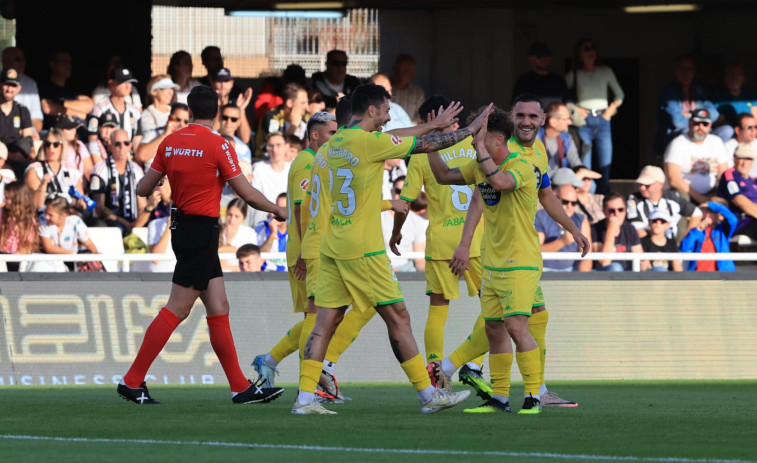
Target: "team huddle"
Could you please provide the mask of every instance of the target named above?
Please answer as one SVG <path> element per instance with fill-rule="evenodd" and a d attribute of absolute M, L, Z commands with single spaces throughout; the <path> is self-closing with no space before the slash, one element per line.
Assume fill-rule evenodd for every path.
<path fill-rule="evenodd" d="M 539 414 L 544 406 L 574 407 L 578 404 L 560 398 L 546 388 L 544 377 L 546 324 L 549 318 L 539 283 L 542 270 L 540 242 L 533 224 L 538 204 L 573 237 L 584 255 L 590 242 L 570 220 L 550 187 L 545 146 L 535 138 L 545 116 L 537 96 L 518 95 L 509 113 L 490 104 L 470 117 L 467 127 L 459 128 L 458 118 L 463 106 L 437 94 L 428 99 L 418 112 L 425 122 L 417 126 L 380 132 L 389 119 L 389 95 L 381 85 L 363 84 L 338 102 L 335 115 L 317 112 L 308 122 L 309 148 L 301 151 L 292 164 L 288 180 L 286 213 L 250 195 L 243 199 L 288 220 L 290 235 L 287 247 L 287 266 L 295 311 L 306 315 L 271 350 L 254 358 L 253 365 L 260 378 L 247 388 L 230 383 L 234 403 L 266 402 L 280 396 L 282 390 L 274 385 L 278 362 L 298 349 L 301 360 L 299 387 L 292 414 L 336 414 L 322 405 L 347 401 L 337 385 L 335 370 L 338 359 L 376 312 L 384 319 L 393 353 L 417 393 L 422 413 L 432 413 L 461 404 L 471 391 L 452 392 L 450 385 L 454 372 L 485 401 L 465 413 L 510 412 L 510 375 L 514 359 L 524 380 L 525 398 L 519 414 Z M 381 226 L 381 210 L 395 210 L 390 248 L 395 254 L 402 237 L 400 232 L 411 203 L 423 190 L 428 197 L 429 223 L 425 258 L 429 314 L 424 335 L 425 359 L 415 342 L 400 286 L 386 251 Z M 466 340 L 451 355 L 443 356 L 444 328 L 451 300 L 458 299 L 460 279 L 464 278 L 469 296 L 480 296 L 481 313 Z M 381 201 L 384 162 L 410 157 L 407 177 L 399 200 Z M 130 370 L 131 378 L 119 386 L 119 395 L 136 403 L 154 403 L 143 381 Z M 482 377 L 482 360 L 488 351 L 491 384 Z M 187 286 L 175 278 L 182 260 L 178 254 L 174 285 Z M 207 305 L 207 295 L 195 284 L 198 294 Z"/>

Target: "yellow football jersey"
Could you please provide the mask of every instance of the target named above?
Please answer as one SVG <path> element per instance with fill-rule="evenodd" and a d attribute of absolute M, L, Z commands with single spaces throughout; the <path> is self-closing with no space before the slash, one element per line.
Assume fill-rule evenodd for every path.
<path fill-rule="evenodd" d="M 477 161 L 473 160 L 459 168 L 466 182 L 478 184 L 482 198 L 485 224 L 483 240 L 485 251 L 482 258 L 484 269 L 497 271 L 510 270 L 542 270 L 542 259 L 539 240 L 534 224 L 538 198 L 536 168 L 517 153 L 512 153 L 497 167 L 504 172 L 509 172 L 515 178 L 516 188 L 511 191 L 495 191 L 488 182 Z"/>
<path fill-rule="evenodd" d="M 301 248 L 301 238 L 297 229 L 294 211 L 294 206 L 302 203 L 305 198 L 311 175 L 311 166 L 315 153 L 310 149 L 301 150 L 292 162 L 289 170 L 287 184 L 287 207 L 289 216 L 287 220 L 288 238 L 286 249 L 287 265 L 292 266 L 295 264 Z M 300 217 L 302 230 L 306 230 L 308 216 L 304 210 L 300 210 Z"/>
<path fill-rule="evenodd" d="M 325 156 L 328 146 L 328 142 L 319 148 L 311 164 L 311 176 L 306 193 L 310 198 L 307 211 L 300 211 L 308 216 L 307 224 L 301 246 L 301 254 L 303 259 L 319 259 L 321 244 L 325 230 L 328 226 L 331 207 L 330 198 L 330 173 Z"/>
<path fill-rule="evenodd" d="M 537 178 L 538 189 L 551 187 L 548 174 L 548 158 L 546 149 L 542 141 L 538 139 L 534 140 L 533 147 L 525 147 L 512 136 L 507 142 L 508 152 L 521 154 L 525 160 L 533 164 L 538 169 Z"/>
<path fill-rule="evenodd" d="M 409 164 L 408 171 L 400 198 L 412 202 L 419 196 L 422 187 L 428 198 L 428 210 L 429 224 L 426 234 L 426 260 L 450 260 L 460 241 L 467 212 L 474 190 L 473 186 L 463 185 L 440 185 L 435 179 L 429 163 L 427 154 L 421 153 L 412 157 Z M 472 144 L 472 136 L 453 146 L 439 151 L 439 155 L 450 168 L 460 167 L 476 157 L 476 152 Z M 470 257 L 480 257 L 481 242 L 483 234 L 483 226 L 480 221 L 472 240 L 470 250 Z"/>
<path fill-rule="evenodd" d="M 384 161 L 390 159 L 401 159 L 410 154 L 415 145 L 415 137 L 405 137 L 379 132 L 368 132 L 357 127 L 339 129 L 330 139 L 326 156 L 333 181 L 331 188 L 331 211 L 328 228 L 321 246 L 321 254 L 340 260 L 353 259 L 386 252 L 383 237 L 380 216 Z"/>

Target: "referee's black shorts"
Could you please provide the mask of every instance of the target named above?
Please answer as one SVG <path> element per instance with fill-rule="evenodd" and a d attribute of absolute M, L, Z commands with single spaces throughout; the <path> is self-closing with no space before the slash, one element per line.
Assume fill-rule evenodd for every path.
<path fill-rule="evenodd" d="M 220 228 L 218 218 L 194 215 L 183 215 L 179 220 L 177 227 L 172 231 L 171 242 L 177 261 L 171 282 L 184 287 L 193 287 L 198 290 L 206 290 L 210 280 L 223 275 L 218 254 Z"/>

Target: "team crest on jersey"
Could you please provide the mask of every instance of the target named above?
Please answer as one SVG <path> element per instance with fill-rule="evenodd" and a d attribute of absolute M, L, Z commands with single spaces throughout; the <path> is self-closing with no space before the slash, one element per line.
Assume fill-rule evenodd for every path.
<path fill-rule="evenodd" d="M 172 147 L 166 147 L 165 150 L 165 157 L 167 158 L 171 156 L 172 154 Z"/>
<path fill-rule="evenodd" d="M 403 141 L 402 138 L 398 137 L 397 135 L 393 135 L 391 139 L 391 141 L 395 146 L 399 146 L 402 142 Z"/>
<path fill-rule="evenodd" d="M 533 167 L 536 180 L 537 190 L 541 190 L 542 178 L 542 174 L 540 170 L 534 165 Z"/>
<path fill-rule="evenodd" d="M 478 185 L 482 198 L 484 202 L 487 206 L 493 206 L 497 205 L 500 201 L 501 197 L 501 192 L 494 189 L 490 184 L 486 183 L 482 183 Z"/>
<path fill-rule="evenodd" d="M 306 191 L 308 187 L 309 183 L 309 179 L 303 179 L 300 183 L 300 188 L 304 191 Z"/>

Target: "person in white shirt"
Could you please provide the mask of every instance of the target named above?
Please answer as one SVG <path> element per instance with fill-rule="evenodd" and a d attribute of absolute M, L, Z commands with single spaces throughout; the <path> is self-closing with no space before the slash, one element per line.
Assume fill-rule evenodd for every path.
<path fill-rule="evenodd" d="M 44 222 L 39 225 L 39 232 L 42 251 L 49 254 L 78 254 L 80 247 L 86 248 L 91 254 L 98 254 L 98 249 L 89 235 L 88 228 L 80 217 L 72 212 L 69 202 L 64 197 L 57 197 L 46 205 L 44 216 Z M 66 262 L 66 267 L 73 270 L 73 262 Z"/>
<path fill-rule="evenodd" d="M 397 247 L 401 255 L 413 252 L 425 252 L 426 246 L 426 233 L 429 221 L 425 216 L 428 203 L 425 193 L 421 192 L 417 199 L 410 204 L 410 211 L 402 225 L 401 231 L 402 239 Z M 425 258 L 410 259 L 389 254 L 392 258 L 393 271 L 425 271 Z M 390 210 L 381 212 L 381 222 L 386 250 L 391 251 L 390 242 L 394 225 L 394 210 Z M 391 199 L 398 200 L 406 177 L 402 176 L 395 180 Z"/>
<path fill-rule="evenodd" d="M 226 209 L 225 220 L 219 238 L 219 253 L 235 253 L 239 247 L 245 244 L 258 244 L 258 237 L 254 229 L 244 224 L 248 211 L 248 204 L 239 198 L 234 198 L 227 204 Z M 222 262 L 222 267 L 224 271 L 234 271 L 238 270 L 238 262 L 235 258 Z"/>
<path fill-rule="evenodd" d="M 742 113 L 737 116 L 737 120 L 734 129 L 735 136 L 724 143 L 727 155 L 729 156 L 729 168 L 734 166 L 733 156 L 739 144 L 744 143 L 751 144 L 753 151 L 757 153 L 757 120 L 752 113 Z M 757 163 L 754 163 L 750 172 L 750 177 L 757 177 Z"/>
<path fill-rule="evenodd" d="M 664 160 L 665 173 L 669 186 L 696 204 L 706 203 L 713 194 L 720 177 L 728 168 L 729 159 L 722 141 L 719 137 L 710 134 L 712 122 L 709 111 L 701 107 L 692 111 L 689 123 L 689 131 L 674 138 L 669 144 L 665 151 Z"/>
<path fill-rule="evenodd" d="M 275 132 L 269 134 L 266 138 L 265 148 L 269 158 L 253 164 L 252 177 L 251 185 L 262 193 L 270 202 L 275 202 L 279 194 L 286 192 L 287 188 L 288 174 L 291 163 L 286 161 L 286 158 L 289 148 L 285 138 L 281 133 Z M 268 218 L 268 213 L 263 211 L 252 209 L 251 221 L 247 221 L 253 228 Z"/>

